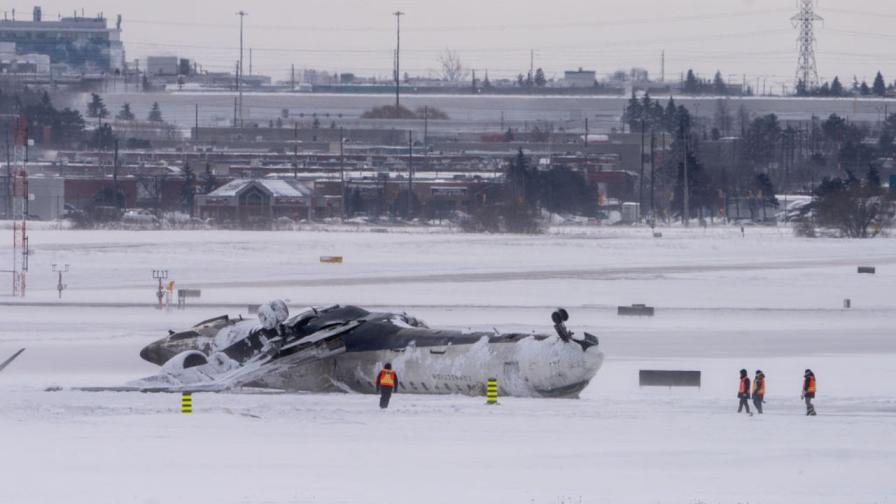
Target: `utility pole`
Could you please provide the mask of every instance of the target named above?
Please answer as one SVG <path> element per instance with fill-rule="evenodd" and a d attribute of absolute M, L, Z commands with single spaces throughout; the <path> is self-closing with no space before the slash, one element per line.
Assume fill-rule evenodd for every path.
<path fill-rule="evenodd" d="M 401 78 L 400 71 L 400 17 L 405 14 L 401 11 L 396 11 L 392 14 L 396 17 L 396 40 L 395 63 L 395 110 L 396 118 L 400 118 L 400 82 Z"/>
<path fill-rule="evenodd" d="M 530 49 L 530 64 L 529 77 L 530 81 L 534 83 L 534 49 Z"/>
<path fill-rule="evenodd" d="M 413 159 L 413 131 L 409 129 L 408 136 L 409 143 L 408 144 L 408 182 L 407 217 L 409 221 L 411 219 L 413 202 L 413 167 L 412 163 Z"/>
<path fill-rule="evenodd" d="M 249 47 L 249 75 L 252 76 L 253 74 L 253 48 Z"/>
<path fill-rule="evenodd" d="M 298 179 L 298 123 L 294 121 L 294 158 L 293 162 L 294 174 L 294 179 Z"/>
<path fill-rule="evenodd" d="M 689 227 L 690 208 L 689 205 L 689 188 L 688 165 L 688 140 L 686 131 L 682 130 L 682 135 L 684 146 L 683 177 L 683 215 L 684 227 Z"/>
<path fill-rule="evenodd" d="M 13 219 L 13 183 L 10 148 L 10 123 L 7 119 L 6 136 L 5 134 L 6 150 L 6 175 L 7 179 L 6 190 L 6 219 Z"/>
<path fill-rule="evenodd" d="M 295 81 L 295 66 L 293 63 L 291 66 L 291 91 L 295 91 L 296 82 Z"/>
<path fill-rule="evenodd" d="M 340 178 L 342 198 L 342 214 L 343 220 L 346 216 L 346 186 L 345 175 L 344 152 L 344 144 L 345 140 L 344 133 L 344 128 L 340 125 Z"/>
<path fill-rule="evenodd" d="M 423 138 L 424 158 L 424 170 L 429 170 L 428 157 L 428 106 L 424 106 L 424 134 Z"/>
<path fill-rule="evenodd" d="M 665 52 L 663 49 L 661 52 L 661 61 L 660 82 L 664 82 L 665 74 Z"/>
<path fill-rule="evenodd" d="M 651 225 L 653 226 L 655 222 L 654 208 L 655 202 L 655 177 L 656 179 L 655 170 L 655 143 L 656 139 L 654 129 L 651 130 L 650 155 L 651 181 L 650 190 L 650 213 Z"/>
<path fill-rule="evenodd" d="M 239 125 L 241 129 L 243 126 L 243 94 L 242 89 L 243 67 L 243 52 L 244 30 L 244 17 L 249 14 L 242 10 L 241 10 L 236 13 L 240 18 L 240 50 L 238 70 L 237 81 L 238 100 L 239 102 L 238 109 Z"/>
<path fill-rule="evenodd" d="M 113 189 L 116 205 L 120 209 L 119 205 L 118 192 L 118 182 L 119 160 L 119 141 L 117 137 L 114 140 L 113 167 Z"/>
<path fill-rule="evenodd" d="M 639 220 L 640 222 L 641 206 L 643 206 L 644 186 L 644 158 L 645 136 L 645 121 L 642 116 L 641 123 L 641 139 L 639 157 L 640 172 L 639 181 Z"/>
<path fill-rule="evenodd" d="M 199 103 L 195 104 L 195 135 L 194 142 L 198 143 L 200 138 L 199 129 L 199 108 L 198 104 Z"/>

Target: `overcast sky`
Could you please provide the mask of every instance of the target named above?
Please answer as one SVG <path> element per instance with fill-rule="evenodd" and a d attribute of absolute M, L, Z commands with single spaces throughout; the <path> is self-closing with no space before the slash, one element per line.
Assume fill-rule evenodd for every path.
<path fill-rule="evenodd" d="M 549 76 L 562 76 L 563 70 L 581 66 L 605 75 L 619 68 L 644 67 L 655 77 L 660 73 L 660 51 L 666 50 L 666 79 L 676 79 L 690 66 L 708 77 L 718 69 L 726 78 L 755 80 L 759 76 L 777 87 L 794 79 L 796 60 L 796 32 L 789 19 L 797 10 L 797 0 L 560 0 L 544 1 L 522 0 L 395 0 L 389 3 L 376 0 L 80 0 L 43 0 L 45 18 L 71 14 L 74 9 L 83 7 L 87 14 L 123 15 L 123 35 L 129 60 L 162 53 L 195 59 L 211 70 L 229 70 L 238 56 L 239 37 L 237 10 L 246 9 L 245 45 L 253 48 L 253 70 L 280 79 L 287 77 L 290 65 L 389 77 L 391 70 L 396 8 L 407 13 L 402 18 L 402 69 L 416 75 L 438 74 L 438 55 L 447 48 L 455 50 L 467 65 L 491 76 L 511 76 L 529 69 L 530 49 L 535 51 L 535 67 L 543 67 Z M 817 63 L 823 80 L 838 74 L 845 83 L 854 75 L 871 80 L 879 68 L 890 82 L 896 79 L 896 2 L 889 0 L 867 0 L 859 4 L 822 0 L 816 11 L 825 19 L 818 26 Z M 30 17 L 34 3 L 16 2 L 17 18 Z"/>

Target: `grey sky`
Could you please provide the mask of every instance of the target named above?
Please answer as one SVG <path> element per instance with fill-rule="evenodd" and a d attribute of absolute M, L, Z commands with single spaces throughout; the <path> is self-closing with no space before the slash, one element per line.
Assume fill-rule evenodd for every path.
<path fill-rule="evenodd" d="M 200 60 L 208 69 L 229 70 L 238 56 L 238 19 L 235 12 L 241 8 L 250 12 L 246 20 L 246 47 L 254 47 L 254 71 L 285 79 L 290 65 L 379 76 L 390 76 L 395 19 L 389 14 L 398 8 L 407 13 L 402 19 L 402 67 L 413 74 L 437 74 L 437 55 L 447 47 L 456 50 L 464 62 L 481 73 L 487 68 L 491 77 L 516 75 L 529 69 L 529 49 L 535 49 L 535 65 L 544 67 L 549 77 L 579 66 L 606 74 L 623 67 L 644 67 L 655 77 L 659 72 L 661 50 L 666 49 L 666 79 L 677 79 L 688 66 L 709 77 L 717 69 L 739 81 L 744 73 L 754 84 L 757 76 L 766 77 L 769 86 L 792 82 L 796 63 L 796 33 L 788 19 L 797 9 L 795 0 L 648 0 L 608 1 L 456 0 L 449 1 L 293 0 L 178 0 L 82 0 L 77 4 L 70 1 L 48 0 L 41 2 L 47 18 L 83 7 L 88 14 L 104 11 L 110 19 L 120 12 L 124 17 L 124 36 L 129 60 L 155 54 L 171 54 Z M 838 74 L 846 84 L 856 75 L 870 80 L 879 68 L 891 83 L 896 77 L 896 38 L 891 27 L 896 19 L 896 1 L 867 0 L 854 9 L 845 3 L 823 0 L 817 11 L 826 21 L 818 29 L 818 67 L 823 80 Z M 34 3 L 16 2 L 17 17 L 29 17 Z"/>

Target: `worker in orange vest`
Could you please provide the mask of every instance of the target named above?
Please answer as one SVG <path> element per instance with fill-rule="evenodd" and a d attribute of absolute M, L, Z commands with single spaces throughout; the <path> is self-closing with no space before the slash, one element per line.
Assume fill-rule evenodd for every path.
<path fill-rule="evenodd" d="M 754 406 L 759 414 L 763 414 L 762 404 L 764 403 L 765 387 L 765 374 L 760 370 L 756 370 L 753 386 L 753 392 L 752 397 Z"/>
<path fill-rule="evenodd" d="M 748 401 L 750 398 L 750 381 L 746 369 L 740 369 L 740 381 L 738 391 L 739 404 L 738 409 L 739 414 L 745 407 L 747 415 L 754 416 L 750 410 Z"/>
<path fill-rule="evenodd" d="M 802 397 L 805 401 L 807 411 L 806 416 L 816 416 L 816 412 L 813 404 L 812 403 L 816 393 L 816 381 L 814 373 L 809 369 L 805 370 L 802 393 Z"/>
<path fill-rule="evenodd" d="M 398 380 L 396 372 L 392 368 L 391 363 L 386 363 L 383 368 L 379 373 L 376 380 L 376 389 L 381 394 L 380 401 L 380 408 L 385 409 L 388 407 L 392 393 L 398 389 Z"/>

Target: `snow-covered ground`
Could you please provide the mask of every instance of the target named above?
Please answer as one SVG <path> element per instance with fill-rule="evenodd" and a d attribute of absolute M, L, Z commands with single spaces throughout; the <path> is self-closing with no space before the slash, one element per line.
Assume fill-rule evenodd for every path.
<path fill-rule="evenodd" d="M 27 299 L 0 298 L 0 360 L 23 346 L 28 350 L 0 375 L 0 503 L 196 502 L 235 503 L 425 502 L 626 503 L 875 503 L 896 502 L 896 396 L 890 384 L 896 352 L 896 240 L 798 240 L 786 229 L 748 228 L 743 238 L 738 228 L 667 229 L 655 240 L 648 229 L 565 229 L 536 237 L 468 235 L 439 232 L 154 232 L 34 230 Z M 407 311 L 435 326 L 551 331 L 549 313 L 558 305 L 571 311 L 570 329 L 597 333 L 608 360 L 579 400 L 502 399 L 499 407 L 486 407 L 478 397 L 397 395 L 389 411 L 379 411 L 372 396 L 295 394 L 196 394 L 192 416 L 178 414 L 179 395 L 43 390 L 48 387 L 120 384 L 156 371 L 136 354 L 145 343 L 212 315 L 245 313 L 247 305 L 281 297 L 295 307 L 336 302 Z M 768 375 L 767 414 L 750 418 L 736 414 L 737 371 L 742 367 Z M 152 269 L 168 269 L 178 287 L 202 288 L 202 297 L 186 310 L 155 311 Z M 678 390 L 638 388 L 638 369 L 701 369 L 703 388 Z M 802 372 L 808 366 L 819 376 L 818 417 L 805 418 L 799 395 Z M 618 318 L 614 307 L 635 302 L 657 306 L 654 318 Z M 71 263 L 64 300 L 58 301 L 52 263 Z M 343 265 L 320 264 L 321 255 L 344 255 Z M 877 265 L 876 275 L 857 275 L 857 265 Z M 843 298 L 851 298 L 853 309 L 843 310 Z"/>

